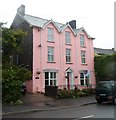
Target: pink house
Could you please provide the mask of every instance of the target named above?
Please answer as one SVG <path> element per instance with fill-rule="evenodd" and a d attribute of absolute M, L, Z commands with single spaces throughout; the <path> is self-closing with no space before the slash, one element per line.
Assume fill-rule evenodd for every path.
<path fill-rule="evenodd" d="M 32 16 L 25 14 L 25 7 L 26 6 L 22 5 L 17 9 L 17 13 L 11 26 L 11 28 L 20 28 L 24 29 L 27 33 L 27 35 L 23 41 L 22 47 L 23 49 L 23 53 L 16 55 L 14 62 L 19 65 L 23 64 L 24 65 L 29 67 L 29 68 L 32 72 L 32 78 L 30 81 L 26 82 L 28 90 L 29 91 L 34 93 L 39 92 L 45 92 L 45 87 L 48 86 L 58 86 L 59 90 L 64 88 L 69 89 L 74 89 L 76 85 L 79 89 L 85 88 L 88 86 L 92 85 L 94 88 L 95 83 L 94 64 L 94 53 L 93 42 L 94 38 L 90 36 L 84 28 L 76 28 L 76 21 L 74 20 L 70 21 L 65 24 L 59 23 L 52 20 L 48 20 L 37 17 Z"/>

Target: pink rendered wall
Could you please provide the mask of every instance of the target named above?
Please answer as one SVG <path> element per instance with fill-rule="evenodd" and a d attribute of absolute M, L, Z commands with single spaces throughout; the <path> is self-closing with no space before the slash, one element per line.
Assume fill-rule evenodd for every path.
<path fill-rule="evenodd" d="M 81 31 L 79 35 L 77 36 L 78 46 L 78 64 L 77 62 L 78 66 L 77 64 L 78 68 L 78 71 L 83 70 L 90 70 L 90 74 L 91 76 L 90 80 L 92 81 L 89 81 L 93 84 L 95 84 L 94 69 L 94 51 L 93 44 L 93 40 L 89 39 L 88 38 L 86 34 L 84 33 L 86 32 Z M 86 51 L 86 64 L 81 64 L 81 55 L 80 51 L 82 50 Z M 83 34 L 85 37 L 85 47 L 80 47 L 80 34 Z M 80 84 L 80 79 L 79 82 Z"/>
<path fill-rule="evenodd" d="M 64 85 L 66 84 L 65 73 L 66 75 L 65 70 L 69 67 L 71 67 L 74 73 L 74 77 L 76 74 L 78 77 L 79 78 L 74 78 L 74 84 L 80 84 L 80 80 L 79 71 L 82 70 L 90 70 L 91 72 L 91 77 L 92 83 L 95 83 L 94 72 L 94 57 L 93 44 L 93 40 L 88 39 L 86 35 L 83 31 L 77 36 L 74 36 L 74 35 L 70 28 L 68 27 L 62 32 L 59 33 L 55 27 L 52 23 L 49 23 L 44 29 L 38 30 L 38 28 L 34 28 L 33 31 L 33 92 L 39 92 L 37 91 L 45 92 L 45 81 L 44 74 L 43 70 L 50 68 L 50 69 L 54 69 L 58 70 L 58 77 L 57 75 L 58 81 L 58 85 Z M 47 47 L 49 46 L 53 46 L 54 48 L 54 63 L 48 63 L 47 60 Z M 47 33 L 48 27 L 55 29 L 54 30 L 54 41 L 56 42 L 47 42 Z M 71 60 L 72 64 L 66 64 L 66 60 L 65 55 L 66 48 L 70 48 L 71 50 Z M 65 31 L 69 31 L 71 34 L 71 45 L 66 45 L 65 42 Z M 80 45 L 80 34 L 84 34 L 86 38 L 86 48 L 81 48 Z M 81 62 L 81 55 L 80 51 L 85 49 L 86 53 L 86 59 L 87 63 L 86 65 L 82 65 Z M 41 73 L 39 76 L 38 74 L 37 76 L 36 71 L 40 71 Z M 39 77 L 39 79 L 34 79 L 37 77 Z M 41 47 L 37 46 L 41 44 Z"/>

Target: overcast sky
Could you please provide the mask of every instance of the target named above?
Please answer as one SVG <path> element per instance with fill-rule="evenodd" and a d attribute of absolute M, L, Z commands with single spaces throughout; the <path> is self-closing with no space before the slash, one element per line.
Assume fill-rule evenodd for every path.
<path fill-rule="evenodd" d="M 76 20 L 77 28 L 84 27 L 90 36 L 96 38 L 94 41 L 94 47 L 96 47 L 110 49 L 114 47 L 114 1 L 116 0 L 1 0 L 0 5 L 0 21 L 4 22 L 8 22 L 6 26 L 9 28 L 16 14 L 17 9 L 21 4 L 25 5 L 25 10 L 26 14 L 32 15 L 34 16 L 41 17 L 45 19 L 51 19 L 51 18 L 56 22 L 64 23 L 68 22 L 72 20 Z"/>

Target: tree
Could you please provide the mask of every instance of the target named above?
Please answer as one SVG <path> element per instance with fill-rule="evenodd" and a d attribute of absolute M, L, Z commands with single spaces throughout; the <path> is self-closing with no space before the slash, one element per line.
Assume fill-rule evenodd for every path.
<path fill-rule="evenodd" d="M 96 80 L 98 81 L 103 80 L 107 80 L 107 79 L 111 80 L 115 80 L 116 78 L 115 70 L 116 66 L 116 54 L 112 54 L 114 55 L 110 55 L 96 56 L 95 59 L 95 66 Z"/>
<path fill-rule="evenodd" d="M 3 63 L 10 62 L 12 62 L 13 55 L 14 53 L 18 53 L 21 52 L 21 44 L 23 39 L 26 34 L 23 30 L 19 29 L 15 30 L 4 28 L 2 34 L 2 48 L 3 54 L 2 52 L 3 58 Z"/>
<path fill-rule="evenodd" d="M 12 60 L 14 52 L 15 53 L 20 53 L 21 51 L 21 46 L 23 39 L 26 34 L 25 32 L 20 29 L 14 30 L 5 28 L 1 30 L 3 31 L 2 35 L 2 50 L 3 62 L 2 69 L 3 67 L 2 74 L 2 101 L 8 103 L 15 103 L 20 99 L 22 95 L 21 94 L 21 86 L 26 80 L 30 80 L 31 78 L 31 72 L 26 68 L 19 66 L 14 65 Z"/>
<path fill-rule="evenodd" d="M 13 65 L 12 66 L 10 65 L 5 65 L 7 66 L 3 66 L 2 77 L 3 75 L 2 82 L 2 99 L 3 103 L 16 103 L 18 99 L 19 101 L 22 95 L 21 93 L 21 89 L 22 83 L 26 81 L 26 80 L 30 80 L 31 78 L 31 73 L 28 69 Z"/>

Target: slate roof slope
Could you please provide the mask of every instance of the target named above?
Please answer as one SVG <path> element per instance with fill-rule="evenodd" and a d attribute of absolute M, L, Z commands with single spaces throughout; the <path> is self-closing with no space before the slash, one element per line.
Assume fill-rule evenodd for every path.
<path fill-rule="evenodd" d="M 45 19 L 33 16 L 25 14 L 24 18 L 27 22 L 33 26 L 40 27 L 42 27 L 50 21 L 50 20 Z M 57 22 L 55 22 L 55 23 L 59 29 L 63 26 L 65 25 Z"/>
<path fill-rule="evenodd" d="M 53 20 L 49 20 L 38 17 L 33 16 L 25 14 L 26 15 L 22 16 L 24 20 L 32 26 L 43 28 L 48 22 L 53 21 L 57 28 L 61 31 L 67 26 L 67 24 L 63 24 L 58 22 L 54 22 Z M 82 26 L 81 28 L 75 29 L 73 29 L 75 35 L 79 35 L 77 34 L 82 31 L 83 29 L 88 36 L 88 38 L 90 38 L 95 39 L 89 36 L 91 35 L 88 35 L 88 34 Z"/>
<path fill-rule="evenodd" d="M 48 20 L 37 17 L 25 14 L 24 18 L 27 22 L 33 26 L 42 27 L 44 24 L 48 22 Z"/>
<path fill-rule="evenodd" d="M 17 9 L 17 13 L 15 17 L 11 26 L 16 27 L 18 26 L 25 21 L 26 22 L 31 26 L 29 27 L 36 27 L 44 29 L 44 27 L 46 27 L 49 23 L 53 23 L 56 28 L 58 31 L 59 32 L 63 32 L 67 26 L 68 27 L 69 27 L 75 36 L 76 36 L 82 31 L 84 31 L 89 39 L 93 40 L 94 39 L 96 38 L 90 37 L 90 36 L 87 32 L 83 27 L 76 29 L 76 20 L 71 20 L 73 21 L 68 22 L 65 24 L 64 24 L 57 22 L 53 21 L 52 19 L 50 20 L 45 19 L 38 17 L 26 14 L 25 13 L 25 7 L 26 6 L 22 5 Z"/>
<path fill-rule="evenodd" d="M 94 50 L 97 54 L 104 55 L 109 55 L 114 54 L 115 51 L 112 49 L 106 49 L 98 48 L 94 48 Z"/>

